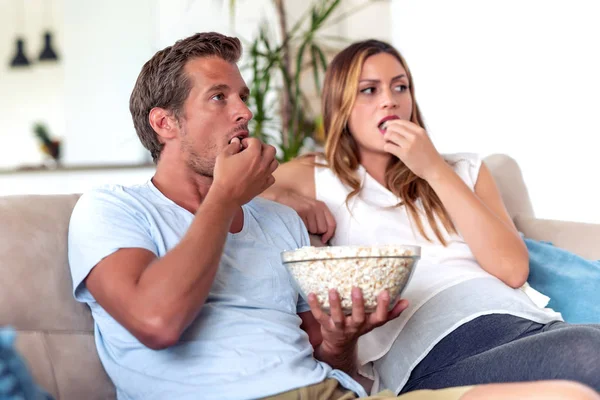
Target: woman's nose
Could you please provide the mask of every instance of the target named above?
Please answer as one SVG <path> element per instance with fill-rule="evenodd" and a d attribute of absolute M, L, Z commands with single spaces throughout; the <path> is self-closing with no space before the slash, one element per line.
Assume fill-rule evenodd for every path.
<path fill-rule="evenodd" d="M 384 109 L 397 107 L 398 104 L 396 99 L 394 95 L 391 91 L 392 90 L 384 90 L 382 92 L 381 107 Z"/>

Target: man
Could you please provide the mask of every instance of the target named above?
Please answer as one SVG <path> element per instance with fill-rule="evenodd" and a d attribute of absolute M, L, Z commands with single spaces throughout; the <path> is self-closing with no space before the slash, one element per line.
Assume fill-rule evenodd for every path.
<path fill-rule="evenodd" d="M 249 137 L 248 122 L 252 115 L 246 104 L 249 92 L 236 65 L 241 53 L 240 40 L 215 33 L 198 33 L 159 52 L 144 65 L 131 96 L 130 107 L 136 131 L 158 166 L 152 180 L 134 187 L 108 186 L 84 194 L 74 209 L 69 230 L 69 257 L 76 299 L 89 304 L 94 318 L 97 348 L 104 367 L 115 384 L 119 399 L 251 399 L 268 397 L 340 399 L 366 395 L 353 362 L 357 337 L 399 315 L 407 303 L 401 301 L 388 313 L 388 293 L 380 294 L 377 311 L 365 316 L 360 292 L 355 293 L 353 315 L 344 317 L 335 293 L 331 293 L 332 315 L 324 314 L 313 296 L 309 307 L 293 288 L 280 259 L 280 251 L 309 245 L 307 232 L 299 216 L 290 208 L 255 197 L 274 182 L 272 173 L 277 167 L 274 148 Z"/>

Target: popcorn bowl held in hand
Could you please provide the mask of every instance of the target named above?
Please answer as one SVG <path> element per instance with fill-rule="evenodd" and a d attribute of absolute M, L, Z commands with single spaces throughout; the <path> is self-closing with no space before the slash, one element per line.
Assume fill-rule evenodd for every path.
<path fill-rule="evenodd" d="M 384 290 L 388 290 L 390 297 L 390 309 L 394 305 L 409 282 L 416 264 L 420 258 L 420 247 L 403 245 L 384 245 L 380 246 L 340 246 L 318 247 L 306 246 L 296 250 L 281 252 L 283 263 L 291 275 L 300 294 L 306 301 L 309 293 L 315 293 L 323 309 L 329 312 L 329 289 L 336 289 L 339 294 L 342 308 L 344 313 L 348 314 L 352 313 L 352 304 L 351 293 L 353 287 L 359 287 L 362 291 L 366 313 L 373 312 L 377 305 L 377 296 Z"/>

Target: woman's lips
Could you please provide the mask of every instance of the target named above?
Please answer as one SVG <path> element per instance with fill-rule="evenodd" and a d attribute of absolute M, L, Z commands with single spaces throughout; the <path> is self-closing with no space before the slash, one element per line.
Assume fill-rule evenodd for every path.
<path fill-rule="evenodd" d="M 387 128 L 387 122 L 391 120 L 401 119 L 399 117 L 395 115 L 391 115 L 383 118 L 378 125 L 378 128 L 383 135 L 386 132 Z"/>

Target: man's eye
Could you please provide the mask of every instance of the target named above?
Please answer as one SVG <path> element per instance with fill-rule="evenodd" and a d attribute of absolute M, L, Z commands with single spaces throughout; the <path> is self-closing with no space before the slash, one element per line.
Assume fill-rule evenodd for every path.
<path fill-rule="evenodd" d="M 243 95 L 245 96 L 241 96 L 241 100 L 245 103 L 248 104 L 250 99 L 248 95 Z"/>
<path fill-rule="evenodd" d="M 359 91 L 362 93 L 367 94 L 372 94 L 375 90 L 375 88 L 373 87 L 367 87 L 369 88 L 365 88 Z"/>
<path fill-rule="evenodd" d="M 219 94 L 217 94 L 212 97 L 212 99 L 214 99 L 218 101 L 221 101 L 225 99 L 224 95 L 221 93 Z"/>

